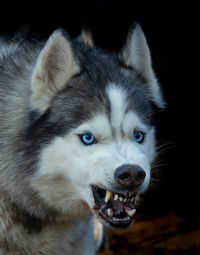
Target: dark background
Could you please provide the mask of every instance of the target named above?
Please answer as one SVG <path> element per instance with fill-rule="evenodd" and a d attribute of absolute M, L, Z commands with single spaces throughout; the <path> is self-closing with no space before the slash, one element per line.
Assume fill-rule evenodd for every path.
<path fill-rule="evenodd" d="M 144 197 L 144 202 L 140 210 L 141 219 L 151 219 L 173 213 L 185 217 L 184 231 L 189 231 L 199 227 L 198 218 L 200 214 L 199 205 L 199 166 L 197 162 L 199 150 L 197 140 L 198 136 L 198 129 L 196 123 L 199 117 L 197 113 L 198 101 L 194 98 L 199 92 L 194 90 L 198 88 L 195 70 L 198 50 L 195 45 L 198 31 L 195 27 L 195 6 L 186 2 L 176 6 L 168 1 L 157 4 L 153 1 L 113 0 L 81 0 L 77 1 L 66 1 L 62 4 L 58 2 L 50 3 L 45 7 L 33 1 L 27 2 L 21 6 L 14 6 L 10 3 L 1 7 L 0 24 L 0 35 L 6 35 L 15 36 L 20 33 L 25 37 L 39 38 L 48 37 L 53 30 L 61 27 L 67 30 L 71 37 L 77 37 L 82 26 L 89 27 L 92 31 L 96 45 L 112 50 L 119 50 L 125 41 L 128 30 L 132 23 L 136 21 L 140 23 L 146 36 L 152 55 L 154 69 L 163 88 L 168 108 L 159 116 L 158 133 L 158 142 L 161 147 L 161 153 L 159 158 L 160 166 L 156 175 L 160 181 L 155 184 L 156 188 L 149 191 Z"/>

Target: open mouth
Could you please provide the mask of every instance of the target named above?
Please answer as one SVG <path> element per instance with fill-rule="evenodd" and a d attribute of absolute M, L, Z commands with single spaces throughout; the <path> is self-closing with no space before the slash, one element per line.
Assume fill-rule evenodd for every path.
<path fill-rule="evenodd" d="M 100 188 L 92 185 L 92 190 L 95 202 L 95 208 L 94 208 L 100 218 L 108 225 L 115 228 L 126 228 L 131 225 L 132 221 L 133 223 L 133 218 L 135 214 L 136 210 L 134 206 L 135 202 L 139 200 L 139 193 L 128 192 L 124 193 L 120 193 L 112 192 L 106 189 Z"/>

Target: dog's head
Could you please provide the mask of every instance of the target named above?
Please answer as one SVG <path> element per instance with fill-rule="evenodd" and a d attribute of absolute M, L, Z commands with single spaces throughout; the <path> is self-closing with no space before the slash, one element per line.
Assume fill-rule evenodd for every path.
<path fill-rule="evenodd" d="M 113 227 L 128 227 L 132 222 L 135 211 L 134 204 L 140 194 L 147 189 L 150 179 L 150 166 L 155 154 L 154 141 L 154 121 L 156 108 L 163 108 L 164 104 L 158 83 L 152 70 L 150 54 L 144 35 L 138 24 L 130 32 L 124 48 L 117 54 L 104 51 L 81 42 L 72 42 L 62 30 L 56 30 L 49 39 L 39 55 L 32 78 L 32 93 L 31 102 L 32 116 L 30 125 L 27 129 L 29 145 L 32 157 L 35 149 L 35 169 L 32 173 L 32 186 L 45 201 L 53 208 L 64 213 L 69 212 L 73 214 L 80 213 L 79 209 L 82 203 L 90 208 L 107 224 Z"/>

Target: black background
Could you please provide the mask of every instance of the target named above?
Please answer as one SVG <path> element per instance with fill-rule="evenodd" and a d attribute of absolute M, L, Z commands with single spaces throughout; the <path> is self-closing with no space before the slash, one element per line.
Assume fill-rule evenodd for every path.
<path fill-rule="evenodd" d="M 157 133 L 162 152 L 159 159 L 160 164 L 158 175 L 160 181 L 156 183 L 157 188 L 149 191 L 144 197 L 144 202 L 140 211 L 142 218 L 147 219 L 167 215 L 172 212 L 185 217 L 188 230 L 197 226 L 196 222 L 199 214 L 199 189 L 198 141 L 198 133 L 197 123 L 199 115 L 197 113 L 198 99 L 198 72 L 195 67 L 198 66 L 196 41 L 199 33 L 195 25 L 195 6 L 187 2 L 175 5 L 167 1 L 161 1 L 157 5 L 155 1 L 111 0 L 80 0 L 78 1 L 66 1 L 62 3 L 50 2 L 45 7 L 33 1 L 26 2 L 22 5 L 13 6 L 11 2 L 1 8 L 0 25 L 0 35 L 14 35 L 20 33 L 26 37 L 48 37 L 54 29 L 62 27 L 73 37 L 77 37 L 83 25 L 89 27 L 93 33 L 96 45 L 112 50 L 119 50 L 125 41 L 128 30 L 132 23 L 136 21 L 140 23 L 146 36 L 152 55 L 154 69 L 162 86 L 167 103 L 167 109 L 160 115 Z"/>

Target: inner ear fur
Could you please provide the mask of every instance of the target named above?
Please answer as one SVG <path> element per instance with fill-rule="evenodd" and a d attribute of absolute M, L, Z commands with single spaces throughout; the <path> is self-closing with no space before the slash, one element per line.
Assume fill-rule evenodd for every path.
<path fill-rule="evenodd" d="M 32 92 L 32 101 L 31 99 L 32 108 L 40 110 L 41 112 L 45 111 L 48 107 L 51 99 L 55 94 L 65 86 L 69 79 L 80 71 L 79 63 L 75 56 L 70 39 L 66 32 L 62 29 L 58 29 L 51 35 L 38 57 L 32 78 L 32 82 L 31 86 Z"/>

